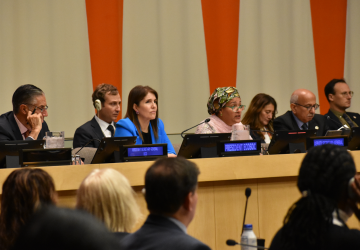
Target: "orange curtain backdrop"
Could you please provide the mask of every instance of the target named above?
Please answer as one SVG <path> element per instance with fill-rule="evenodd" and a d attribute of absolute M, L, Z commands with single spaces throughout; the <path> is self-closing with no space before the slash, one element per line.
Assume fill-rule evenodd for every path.
<path fill-rule="evenodd" d="M 91 67 L 92 72 L 93 88 L 102 83 L 106 83 L 111 84 L 117 87 L 121 97 L 122 95 L 122 47 L 123 13 L 123 0 L 108 0 L 104 1 L 94 0 L 86 0 L 86 5 L 88 28 L 90 53 Z M 121 117 L 121 111 L 118 118 L 119 120 Z"/>
<path fill-rule="evenodd" d="M 327 114 L 329 107 L 329 105 L 324 93 L 324 87 L 332 78 L 344 78 L 344 72 L 345 49 L 346 27 L 346 20 L 347 0 L 310 0 L 314 44 L 316 68 L 318 85 L 318 89 L 320 109 L 320 114 Z"/>
<path fill-rule="evenodd" d="M 236 86 L 237 58 L 238 45 L 239 23 L 240 0 L 228 0 L 224 1 L 212 0 L 202 0 L 202 8 L 204 27 L 207 58 L 210 87 L 210 93 L 212 93 L 216 87 L 232 86 Z"/>

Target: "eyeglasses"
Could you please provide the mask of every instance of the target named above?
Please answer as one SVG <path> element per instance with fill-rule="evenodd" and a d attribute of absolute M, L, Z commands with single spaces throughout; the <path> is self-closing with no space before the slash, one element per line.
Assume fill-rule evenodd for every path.
<path fill-rule="evenodd" d="M 243 105 L 238 105 L 240 106 L 224 106 L 229 108 L 232 109 L 233 112 L 237 112 L 239 110 L 245 110 L 243 109 L 247 106 Z"/>
<path fill-rule="evenodd" d="M 305 108 L 309 111 L 311 111 L 311 110 L 313 107 L 316 111 L 318 109 L 320 105 L 318 104 L 313 105 L 309 105 L 305 106 L 297 103 L 293 103 L 300 106 L 301 106 Z"/>
<path fill-rule="evenodd" d="M 344 97 L 345 97 L 349 95 L 350 95 L 351 98 L 354 94 L 354 92 L 352 91 L 348 91 L 350 92 L 345 92 L 339 93 Z"/>
<path fill-rule="evenodd" d="M 34 108 L 36 109 L 33 111 L 38 110 L 42 113 L 49 108 L 48 107 L 47 104 L 45 107 L 41 108 L 31 104 L 25 104 L 28 105 L 36 107 Z"/>

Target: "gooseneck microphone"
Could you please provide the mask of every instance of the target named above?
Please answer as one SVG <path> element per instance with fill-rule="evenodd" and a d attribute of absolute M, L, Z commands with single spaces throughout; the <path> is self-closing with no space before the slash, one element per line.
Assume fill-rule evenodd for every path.
<path fill-rule="evenodd" d="M 76 155 L 85 147 L 90 143 L 95 140 L 99 141 L 97 142 L 102 142 L 98 139 L 94 138 L 94 139 L 89 140 L 86 144 L 77 151 L 74 155 Z"/>
<path fill-rule="evenodd" d="M 255 249 L 270 249 L 262 246 L 257 246 L 241 243 L 239 243 L 234 240 L 230 239 L 229 238 L 226 242 L 227 245 L 229 246 L 233 246 L 237 245 L 244 246 L 253 247 Z"/>
<path fill-rule="evenodd" d="M 210 118 L 206 118 L 208 119 L 204 119 L 206 120 L 190 128 L 185 130 L 181 133 L 181 137 L 184 138 L 183 133 L 184 133 L 189 130 L 198 126 L 204 123 L 208 123 L 210 120 Z"/>
<path fill-rule="evenodd" d="M 334 122 L 338 125 L 340 125 L 340 127 L 336 130 L 347 130 L 351 129 L 346 125 L 343 125 L 342 123 L 337 120 L 333 119 L 328 115 L 326 116 L 327 120 L 330 120 Z"/>
<path fill-rule="evenodd" d="M 248 187 L 248 189 L 247 187 L 245 191 L 246 201 L 244 214 L 243 223 L 241 236 L 243 234 L 245 222 L 247 208 L 248 200 L 249 196 L 250 198 L 251 192 L 251 188 Z"/>

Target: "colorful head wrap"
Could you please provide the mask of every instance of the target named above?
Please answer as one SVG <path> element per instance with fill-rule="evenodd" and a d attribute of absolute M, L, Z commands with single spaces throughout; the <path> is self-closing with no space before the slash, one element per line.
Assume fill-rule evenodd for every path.
<path fill-rule="evenodd" d="M 207 105 L 208 109 L 208 113 L 211 115 L 215 113 L 216 115 L 226 104 L 226 103 L 233 99 L 233 98 L 240 97 L 239 93 L 235 87 L 223 87 L 215 89 L 215 90 L 209 98 Z"/>

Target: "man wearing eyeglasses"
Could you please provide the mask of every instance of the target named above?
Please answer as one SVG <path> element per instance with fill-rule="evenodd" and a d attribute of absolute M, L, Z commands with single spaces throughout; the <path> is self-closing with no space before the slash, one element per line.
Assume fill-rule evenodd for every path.
<path fill-rule="evenodd" d="M 49 131 L 47 124 L 43 118 L 48 116 L 47 110 L 48 108 L 44 92 L 39 88 L 33 85 L 27 84 L 19 87 L 14 93 L 12 98 L 13 110 L 0 116 L 0 141 L 23 140 L 41 140 L 45 136 L 45 132 Z"/>
<path fill-rule="evenodd" d="M 346 109 L 351 106 L 351 100 L 354 93 L 355 92 L 351 91 L 344 79 L 332 79 L 325 87 L 325 94 L 330 106 L 328 113 L 324 116 L 327 117 L 327 124 L 330 130 L 336 130 L 343 126 L 350 128 L 357 127 L 360 125 L 360 116 L 358 113 L 346 112 Z"/>
<path fill-rule="evenodd" d="M 291 94 L 290 105 L 291 111 L 287 111 L 284 115 L 277 117 L 274 121 L 273 126 L 275 131 L 278 130 L 317 130 L 316 134 L 323 137 L 328 129 L 326 125 L 325 117 L 314 112 L 320 107 L 316 102 L 316 97 L 311 91 L 304 89 L 299 89 L 294 91 L 292 95 Z"/>

